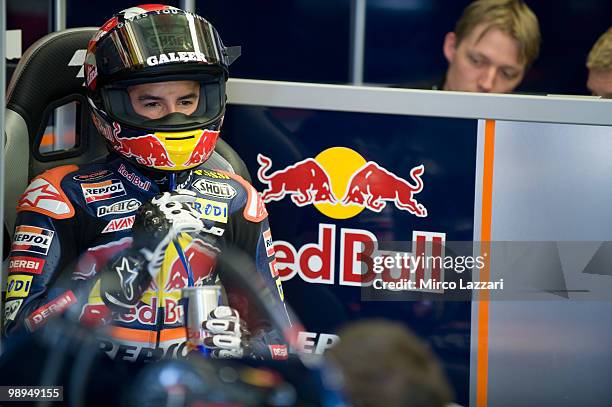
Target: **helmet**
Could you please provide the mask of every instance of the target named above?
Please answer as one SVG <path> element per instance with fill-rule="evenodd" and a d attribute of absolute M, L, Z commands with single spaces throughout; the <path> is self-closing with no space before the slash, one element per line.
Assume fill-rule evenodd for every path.
<path fill-rule="evenodd" d="M 239 47 L 225 47 L 214 27 L 202 17 L 170 6 L 148 4 L 123 10 L 106 22 L 89 42 L 84 64 L 88 100 L 93 122 L 113 150 L 140 166 L 163 171 L 180 171 L 195 167 L 207 160 L 212 153 L 223 121 L 226 99 L 225 86 L 228 76 L 228 65 L 239 56 Z M 143 109 L 159 108 L 164 97 L 176 94 L 180 110 L 171 103 L 171 109 L 159 110 L 158 115 L 143 113 Z M 152 96 L 146 91 L 153 85 L 159 91 Z"/>

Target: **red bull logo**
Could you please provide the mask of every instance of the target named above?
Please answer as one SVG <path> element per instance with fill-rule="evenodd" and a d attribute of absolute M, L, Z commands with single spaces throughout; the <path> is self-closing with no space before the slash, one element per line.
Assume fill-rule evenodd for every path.
<path fill-rule="evenodd" d="M 195 166 L 200 164 L 207 160 L 213 151 L 218 137 L 219 135 L 219 131 L 207 130 L 203 130 L 195 146 L 192 151 L 191 155 L 183 165 L 186 166 Z"/>
<path fill-rule="evenodd" d="M 168 152 L 160 139 L 153 134 L 148 134 L 136 137 L 118 137 L 122 130 L 119 123 L 113 122 L 112 128 L 101 120 L 95 115 L 92 116 L 95 125 L 98 130 L 111 144 L 116 151 L 128 158 L 134 158 L 137 163 L 146 166 L 154 166 L 158 167 L 163 166 L 170 167 L 174 167 L 175 165 L 170 158 Z"/>
<path fill-rule="evenodd" d="M 268 185 L 267 189 L 262 192 L 262 198 L 264 202 L 277 201 L 283 199 L 285 195 L 290 194 L 292 201 L 298 206 L 303 206 L 308 204 L 325 202 L 336 203 L 337 201 L 331 189 L 331 183 L 328 175 L 325 169 L 315 160 L 311 158 L 303 160 L 273 173 L 268 175 L 267 172 L 272 164 L 272 160 L 259 153 L 257 158 L 260 165 L 257 175 L 260 181 Z"/>
<path fill-rule="evenodd" d="M 422 164 L 409 170 L 407 180 L 372 161 L 367 162 L 361 155 L 351 149 L 343 147 L 333 147 L 323 151 L 314 158 L 308 158 L 269 174 L 273 160 L 259 153 L 257 158 L 260 165 L 257 175 L 259 180 L 267 186 L 262 193 L 263 202 L 278 201 L 289 195 L 294 203 L 299 207 L 312 204 L 322 213 L 334 219 L 347 219 L 355 216 L 365 209 L 380 213 L 390 202 L 398 209 L 420 217 L 426 217 L 428 213 L 426 207 L 415 199 L 415 195 L 423 191 L 424 185 L 422 177 L 425 170 Z"/>
<path fill-rule="evenodd" d="M 116 143 L 113 143 L 115 149 L 127 158 L 134 158 L 136 162 L 144 166 L 167 167 L 174 167 L 175 165 L 170 158 L 168 152 L 163 144 L 155 134 L 148 134 L 139 137 L 125 138 L 115 137 Z"/>
<path fill-rule="evenodd" d="M 298 247 L 287 241 L 278 240 L 273 243 L 276 256 L 274 270 L 284 282 L 297 276 L 306 283 L 323 284 L 338 284 L 344 286 L 356 286 L 360 287 L 371 286 L 379 273 L 381 279 L 386 282 L 408 279 L 415 281 L 427 280 L 444 281 L 441 265 L 415 260 L 427 256 L 444 256 L 445 233 L 421 231 L 413 231 L 411 252 L 398 252 L 379 250 L 377 237 L 368 230 L 349 228 L 338 228 L 333 224 L 319 224 L 318 238 L 316 242 L 308 243 Z M 376 258 L 399 256 L 414 260 L 403 263 L 401 267 L 385 267 L 378 265 L 381 270 L 377 270 Z"/>
<path fill-rule="evenodd" d="M 386 201 L 393 202 L 398 209 L 407 211 L 419 217 L 427 217 L 427 211 L 425 207 L 414 199 L 413 195 L 422 191 L 423 187 L 423 182 L 421 178 L 424 171 L 424 166 L 422 165 L 415 167 L 410 171 L 410 175 L 415 183 L 414 185 L 395 175 L 374 162 L 368 162 L 355 173 L 351 178 L 344 197 L 342 203 L 346 205 L 357 205 L 364 206 L 372 211 L 379 212 L 386 206 Z"/>

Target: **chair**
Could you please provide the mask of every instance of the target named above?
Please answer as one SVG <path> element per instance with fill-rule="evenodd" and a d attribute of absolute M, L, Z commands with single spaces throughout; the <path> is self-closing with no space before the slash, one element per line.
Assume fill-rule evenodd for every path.
<path fill-rule="evenodd" d="M 90 118 L 87 108 L 82 64 L 90 38 L 95 34 L 97 28 L 88 27 L 70 29 L 49 34 L 38 41 L 27 50 L 19 62 L 8 88 L 5 131 L 5 154 L 6 170 L 4 177 L 6 187 L 4 199 L 6 229 L 12 239 L 16 215 L 15 209 L 20 196 L 32 178 L 50 168 L 67 164 L 82 164 L 90 162 L 105 155 L 107 150 L 103 137 L 99 136 Z M 235 151 L 220 139 L 210 161 L 217 168 L 236 173 L 250 181 L 251 179 L 245 164 Z M 64 126 L 72 129 L 67 133 L 70 142 L 67 147 L 45 152 L 43 147 L 50 139 L 56 141 L 61 135 L 49 133 L 50 120 L 56 128 Z"/>

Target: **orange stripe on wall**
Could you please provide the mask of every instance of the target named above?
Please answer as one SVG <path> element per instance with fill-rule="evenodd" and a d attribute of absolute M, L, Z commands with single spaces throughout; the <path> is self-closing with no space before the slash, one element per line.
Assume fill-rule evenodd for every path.
<path fill-rule="evenodd" d="M 491 229 L 493 176 L 494 160 L 495 128 L 495 121 L 491 120 L 486 120 L 485 128 L 483 183 L 481 221 L 481 256 L 485 256 L 484 266 L 480 273 L 480 281 L 490 281 L 490 258 L 488 254 L 490 251 Z M 476 387 L 476 407 L 487 407 L 487 401 L 488 369 L 488 332 L 489 310 L 489 293 L 487 289 L 480 292 L 478 308 L 477 358 Z"/>

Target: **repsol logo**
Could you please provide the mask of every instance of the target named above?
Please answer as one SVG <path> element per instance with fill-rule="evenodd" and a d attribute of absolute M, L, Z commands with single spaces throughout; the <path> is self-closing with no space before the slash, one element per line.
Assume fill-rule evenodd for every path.
<path fill-rule="evenodd" d="M 163 358 L 185 358 L 188 353 L 187 342 L 175 343 L 165 347 L 153 348 L 142 346 L 115 343 L 111 341 L 100 341 L 100 349 L 108 355 L 112 359 L 119 360 L 143 362 L 152 362 L 157 361 Z"/>
<path fill-rule="evenodd" d="M 97 183 L 85 184 L 81 185 L 86 202 L 89 203 L 100 200 L 110 199 L 115 197 L 122 196 L 126 194 L 123 184 L 120 180 L 116 179 Z"/>
<path fill-rule="evenodd" d="M 113 184 L 115 185 L 110 185 L 106 187 L 98 188 L 92 188 L 87 190 L 88 193 L 92 195 L 104 194 L 109 193 L 115 192 L 123 190 L 123 189 L 122 185 Z"/>
<path fill-rule="evenodd" d="M 16 235 L 14 241 L 17 242 L 22 242 L 34 244 L 40 246 L 48 245 L 50 238 L 46 236 L 37 235 L 35 234 L 23 233 L 19 235 Z"/>
<path fill-rule="evenodd" d="M 54 231 L 42 228 L 27 225 L 23 225 L 16 228 L 14 239 L 11 248 L 12 251 L 20 251 L 29 252 L 46 255 L 51 244 L 54 235 Z"/>

